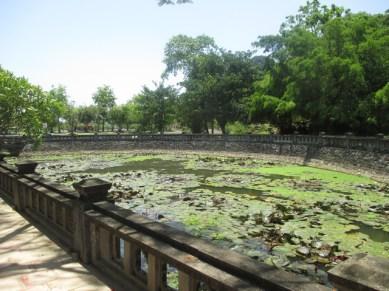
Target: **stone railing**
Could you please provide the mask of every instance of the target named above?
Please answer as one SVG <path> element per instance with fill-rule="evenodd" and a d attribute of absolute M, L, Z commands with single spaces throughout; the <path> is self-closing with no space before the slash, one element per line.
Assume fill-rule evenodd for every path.
<path fill-rule="evenodd" d="M 0 192 L 5 199 L 28 218 L 42 226 L 44 230 L 57 239 L 66 247 L 79 255 L 80 260 L 87 264 L 91 264 L 119 285 L 124 290 L 181 290 L 185 291 L 212 290 L 331 290 L 324 286 L 310 282 L 307 278 L 266 265 L 234 252 L 222 249 L 208 242 L 131 212 L 105 200 L 110 184 L 101 180 L 85 180 L 75 185 L 77 191 L 50 182 L 34 172 L 37 163 L 23 163 L 12 166 L 4 162 L 0 162 Z M 167 279 L 172 276 L 176 278 L 177 287 Z"/>
<path fill-rule="evenodd" d="M 53 236 L 78 256 L 83 263 L 92 265 L 117 284 L 116 289 L 127 290 L 169 291 L 178 290 L 183 291 L 266 290 L 307 290 L 330 291 L 330 288 L 312 282 L 306 277 L 275 268 L 234 252 L 216 246 L 211 243 L 134 213 L 107 201 L 107 195 L 111 183 L 98 179 L 90 179 L 74 184 L 75 190 L 51 182 L 34 172 L 38 163 L 28 161 L 19 163 L 14 166 L 7 164 L 0 155 L 0 194 L 20 212 L 28 218 L 43 227 L 44 231 Z M 360 267 L 362 273 L 356 277 L 355 263 L 351 263 L 331 272 L 329 278 L 339 290 L 349 290 L 350 285 L 357 290 L 380 290 L 381 281 L 372 276 L 364 266 Z M 379 267 L 372 269 L 375 274 L 389 274 L 389 264 L 387 260 L 379 259 Z M 357 257 L 363 264 L 376 262 L 374 258 Z M 371 284 L 375 289 L 367 289 Z M 167 278 L 175 278 L 173 281 Z"/>
<path fill-rule="evenodd" d="M 43 138 L 43 143 L 49 144 L 52 143 L 84 143 L 113 142 L 126 142 L 129 144 L 137 144 L 153 142 L 157 144 L 160 143 L 166 143 L 178 145 L 182 144 L 211 143 L 236 144 L 234 143 L 247 144 L 264 144 L 285 145 L 306 146 L 329 147 L 369 151 L 370 152 L 389 153 L 389 140 L 382 135 L 378 135 L 374 137 L 361 137 L 349 135 L 341 136 L 315 135 L 216 135 L 194 134 L 167 134 L 163 135 L 153 134 L 122 134 L 96 135 L 51 135 Z M 2 145 L 20 144 L 28 142 L 26 139 L 15 136 L 0 136 L 0 149 Z"/>
<path fill-rule="evenodd" d="M 381 152 L 389 152 L 389 139 L 384 139 L 382 135 L 378 135 L 375 137 L 358 137 L 349 135 L 343 136 L 329 136 L 321 135 L 317 136 L 311 135 L 225 135 L 183 134 L 175 134 L 157 135 L 147 134 L 131 135 L 125 134 L 121 135 L 116 135 L 66 135 L 54 135 L 45 137 L 43 142 L 55 142 L 100 141 L 125 141 L 136 142 L 148 141 L 183 142 L 230 142 L 253 143 L 283 144 L 302 145 L 312 145 L 344 148 L 353 149 L 358 149 Z"/>

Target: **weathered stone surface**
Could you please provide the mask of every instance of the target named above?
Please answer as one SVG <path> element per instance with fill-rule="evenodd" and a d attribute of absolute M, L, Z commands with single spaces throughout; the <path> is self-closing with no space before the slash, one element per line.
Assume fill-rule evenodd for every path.
<path fill-rule="evenodd" d="M 180 250 L 197 257 L 203 261 L 215 266 L 222 270 L 239 277 L 251 281 L 268 290 L 293 290 L 326 291 L 331 289 L 327 287 L 311 282 L 308 278 L 278 269 L 274 267 L 258 262 L 240 254 L 226 250 L 189 234 L 160 223 L 154 222 L 150 219 L 136 214 L 129 210 L 121 208 L 107 202 L 94 203 L 94 208 L 98 211 L 110 216 L 118 221 L 154 238 L 169 244 Z"/>
<path fill-rule="evenodd" d="M 304 158 L 304 162 L 308 162 L 312 159 L 318 160 L 328 163 L 340 164 L 354 168 L 359 168 L 368 170 L 372 169 L 380 173 L 389 174 L 389 157 L 388 140 L 376 137 L 364 138 L 348 137 L 350 138 L 338 137 L 334 137 L 333 141 L 330 137 L 323 137 L 323 141 L 316 136 L 267 136 L 249 138 L 243 135 L 241 140 L 238 136 L 229 136 L 225 137 L 215 136 L 202 136 L 191 139 L 186 136 L 159 136 L 159 135 L 144 137 L 140 139 L 136 138 L 131 139 L 130 137 L 124 135 L 122 136 L 101 136 L 73 137 L 73 140 L 65 139 L 45 140 L 38 150 L 49 151 L 68 150 L 72 151 L 85 150 L 130 150 L 134 149 L 161 150 L 167 149 L 182 150 L 196 150 L 242 152 L 292 156 Z"/>
<path fill-rule="evenodd" d="M 365 254 L 359 254 L 335 267 L 328 272 L 330 281 L 334 284 L 334 286 L 340 290 L 366 290 L 370 291 L 376 290 L 385 291 L 389 291 L 389 260 L 385 259 L 386 258 L 375 257 Z"/>
<path fill-rule="evenodd" d="M 81 200 L 90 202 L 94 202 L 106 200 L 108 194 L 108 190 L 112 187 L 112 183 L 106 181 L 101 179 L 96 178 L 92 178 L 90 179 L 86 179 L 72 185 L 79 192 Z"/>
<path fill-rule="evenodd" d="M 30 174 L 34 173 L 36 168 L 38 164 L 37 162 L 33 161 L 24 161 L 15 164 L 17 168 L 19 174 Z"/>
<path fill-rule="evenodd" d="M 0 290 L 108 290 L 112 290 L 96 277 L 95 272 L 88 270 L 79 263 L 52 241 L 45 236 L 36 228 L 27 221 L 10 207 L 0 198 L 0 249 L 2 250 L 0 254 Z"/>

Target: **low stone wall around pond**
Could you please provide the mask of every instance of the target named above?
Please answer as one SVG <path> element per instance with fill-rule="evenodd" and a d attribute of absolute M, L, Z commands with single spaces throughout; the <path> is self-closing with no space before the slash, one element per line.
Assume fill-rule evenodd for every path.
<path fill-rule="evenodd" d="M 380 135 L 373 137 L 337 136 L 283 135 L 202 135 L 172 134 L 160 135 L 146 134 L 136 135 L 123 134 L 119 135 L 65 135 L 45 136 L 38 150 L 43 151 L 63 151 L 122 150 L 184 150 L 199 151 L 257 153 L 262 154 L 283 155 L 302 158 L 305 164 L 315 160 L 326 163 L 336 164 L 346 168 L 350 167 L 360 169 L 364 171 L 371 171 L 384 176 L 389 174 L 389 140 Z M 0 136 L 0 148 L 10 151 L 16 147 L 20 151 L 19 145 L 29 141 L 17 136 Z M 28 145 L 24 150 L 31 150 L 32 146 Z"/>
<path fill-rule="evenodd" d="M 389 153 L 359 149 L 303 144 L 291 144 L 258 142 L 222 141 L 217 140 L 189 141 L 141 140 L 128 141 L 113 140 L 83 141 L 71 140 L 73 141 L 56 141 L 44 142 L 39 149 L 41 151 L 74 151 L 85 150 L 89 151 L 94 150 L 130 150 L 134 149 L 157 150 L 176 150 L 207 151 L 220 152 L 218 151 L 257 153 L 261 154 L 284 155 L 298 157 L 302 158 L 307 164 L 312 160 L 318 160 L 329 163 L 340 164 L 345 167 L 349 167 L 360 168 L 364 170 L 373 170 L 384 175 L 389 173 Z"/>
<path fill-rule="evenodd" d="M 318 153 L 312 158 L 329 163 L 340 164 L 344 167 L 349 167 L 366 170 L 371 170 L 377 173 L 385 175 L 389 175 L 389 154 L 385 154 L 381 153 L 358 150 L 343 149 L 339 148 L 328 147 L 324 147 L 319 149 Z"/>

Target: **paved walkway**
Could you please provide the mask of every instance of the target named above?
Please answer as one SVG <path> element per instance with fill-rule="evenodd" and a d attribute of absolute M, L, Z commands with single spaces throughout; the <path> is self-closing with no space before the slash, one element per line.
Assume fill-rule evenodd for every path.
<path fill-rule="evenodd" d="M 10 207 L 0 198 L 0 291 L 35 290 L 43 291 L 48 290 L 99 290 L 111 290 L 80 264 L 72 259 L 70 255 L 68 254 Z"/>

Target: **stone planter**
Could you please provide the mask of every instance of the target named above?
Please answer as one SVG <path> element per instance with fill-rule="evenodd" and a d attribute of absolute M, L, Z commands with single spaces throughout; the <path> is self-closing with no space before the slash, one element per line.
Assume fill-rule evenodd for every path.
<path fill-rule="evenodd" d="M 72 184 L 75 189 L 80 195 L 80 199 L 84 201 L 93 202 L 103 201 L 107 200 L 108 190 L 112 187 L 112 183 L 106 181 L 98 178 L 92 178 L 88 179 L 85 179 L 79 182 L 75 183 Z"/>
<path fill-rule="evenodd" d="M 30 174 L 35 173 L 36 168 L 38 164 L 37 162 L 33 161 L 25 161 L 17 163 L 14 165 L 17 167 L 19 175 L 20 174 Z"/>

